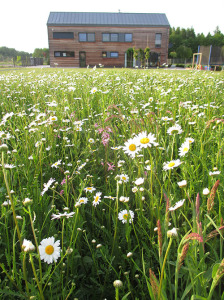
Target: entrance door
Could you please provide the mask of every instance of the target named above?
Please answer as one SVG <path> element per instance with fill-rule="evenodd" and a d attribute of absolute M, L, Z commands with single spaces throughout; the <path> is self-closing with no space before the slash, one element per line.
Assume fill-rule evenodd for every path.
<path fill-rule="evenodd" d="M 79 54 L 79 66 L 82 67 L 86 67 L 86 52 L 82 51 L 80 51 Z"/>

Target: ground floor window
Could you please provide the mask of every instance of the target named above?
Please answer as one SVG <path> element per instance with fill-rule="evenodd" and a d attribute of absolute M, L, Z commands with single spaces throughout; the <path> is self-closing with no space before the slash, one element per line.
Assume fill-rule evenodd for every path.
<path fill-rule="evenodd" d="M 118 52 L 114 51 L 116 52 L 112 51 L 103 51 L 102 53 L 102 57 L 105 58 L 118 58 L 119 56 Z"/>
<path fill-rule="evenodd" d="M 54 51 L 54 57 L 74 57 L 75 55 L 74 51 Z"/>

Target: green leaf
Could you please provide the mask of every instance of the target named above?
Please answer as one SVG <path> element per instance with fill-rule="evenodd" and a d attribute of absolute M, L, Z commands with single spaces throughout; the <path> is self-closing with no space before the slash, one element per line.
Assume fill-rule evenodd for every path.
<path fill-rule="evenodd" d="M 130 292 L 128 292 L 124 297 L 123 295 L 122 299 L 123 300 L 127 299 L 128 295 L 132 293 Z"/>
<path fill-rule="evenodd" d="M 212 278 L 214 278 L 215 277 L 220 264 L 216 263 L 213 268 L 212 271 Z"/>

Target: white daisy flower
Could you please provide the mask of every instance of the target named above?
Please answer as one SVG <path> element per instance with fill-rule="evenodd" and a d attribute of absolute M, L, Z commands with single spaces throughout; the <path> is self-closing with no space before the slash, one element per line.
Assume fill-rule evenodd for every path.
<path fill-rule="evenodd" d="M 97 88 L 95 87 L 94 86 L 91 90 L 91 94 L 93 94 L 97 92 Z"/>
<path fill-rule="evenodd" d="M 79 197 L 78 203 L 82 204 L 86 204 L 88 201 L 89 200 L 85 197 L 81 197 L 80 199 Z"/>
<path fill-rule="evenodd" d="M 129 223 L 133 223 L 132 222 L 134 218 L 134 212 L 130 210 L 129 211 L 126 209 L 121 211 L 120 211 L 118 215 L 118 219 L 122 221 L 123 224 L 128 222 L 129 220 Z"/>
<path fill-rule="evenodd" d="M 56 219 L 65 218 L 69 218 L 74 217 L 72 216 L 76 213 L 75 212 L 71 212 L 69 213 L 65 212 L 61 214 L 60 212 L 58 215 L 54 214 L 51 215 L 51 220 Z"/>
<path fill-rule="evenodd" d="M 162 117 L 161 120 L 164 121 L 170 121 L 174 119 L 172 118 L 170 118 L 166 116 L 164 117 Z"/>
<path fill-rule="evenodd" d="M 183 205 L 185 201 L 185 199 L 181 200 L 177 202 L 176 202 L 174 206 L 169 208 L 169 211 L 173 211 L 177 209 L 182 206 L 183 206 Z"/>
<path fill-rule="evenodd" d="M 127 182 L 129 181 L 129 176 L 125 174 L 121 174 L 120 177 L 121 180 L 126 183 Z"/>
<path fill-rule="evenodd" d="M 134 181 L 135 185 L 138 185 L 136 186 L 140 185 L 144 183 L 144 178 L 139 178 L 137 179 L 136 179 L 135 183 Z"/>
<path fill-rule="evenodd" d="M 61 160 L 59 160 L 50 166 L 53 168 L 53 167 L 58 168 L 58 164 L 59 166 L 61 164 Z"/>
<path fill-rule="evenodd" d="M 40 244 L 39 247 L 40 259 L 43 260 L 49 264 L 55 262 L 57 262 L 57 260 L 60 256 L 60 240 L 59 240 L 55 242 L 55 238 L 53 237 L 48 237 L 50 238 L 43 239 Z"/>
<path fill-rule="evenodd" d="M 178 124 L 173 125 L 175 126 L 170 127 L 167 131 L 168 134 L 171 135 L 176 134 L 180 134 L 184 131 L 180 128 L 182 127 Z"/>
<path fill-rule="evenodd" d="M 51 116 L 49 119 L 50 122 L 55 121 L 57 121 L 57 117 L 55 116 Z"/>
<path fill-rule="evenodd" d="M 211 172 L 210 170 L 209 175 L 211 176 L 218 175 L 222 172 L 220 171 L 215 171 Z"/>
<path fill-rule="evenodd" d="M 101 201 L 101 197 L 102 193 L 101 192 L 97 192 L 94 198 L 92 205 L 94 206 L 98 205 Z"/>
<path fill-rule="evenodd" d="M 194 142 L 194 139 L 190 137 L 188 138 L 187 138 L 184 140 L 190 144 Z"/>
<path fill-rule="evenodd" d="M 93 187 L 87 187 L 85 188 L 84 189 L 85 192 L 90 192 L 91 193 L 97 189 Z"/>
<path fill-rule="evenodd" d="M 181 180 L 183 181 L 177 182 L 177 183 L 180 188 L 185 187 L 187 185 L 187 181 L 185 180 Z"/>
<path fill-rule="evenodd" d="M 133 138 L 129 139 L 126 143 L 125 141 L 125 146 L 123 146 L 123 149 L 125 153 L 126 153 L 133 158 L 134 158 L 136 154 L 140 151 L 140 147 L 138 145 L 138 140 L 136 138 Z"/>
<path fill-rule="evenodd" d="M 146 131 L 139 133 L 136 137 L 136 138 L 138 141 L 140 147 L 143 148 L 151 147 L 153 145 L 158 145 L 155 142 L 156 138 L 155 138 L 154 134 L 150 133 L 148 135 Z"/>
<path fill-rule="evenodd" d="M 163 165 L 163 170 L 167 170 L 172 169 L 179 166 L 182 162 L 178 159 L 176 160 L 172 160 L 169 162 L 165 162 Z"/>
<path fill-rule="evenodd" d="M 190 148 L 190 145 L 188 141 L 185 141 L 181 146 L 179 149 L 179 155 L 182 156 L 180 157 L 185 156 L 186 152 L 187 154 Z"/>

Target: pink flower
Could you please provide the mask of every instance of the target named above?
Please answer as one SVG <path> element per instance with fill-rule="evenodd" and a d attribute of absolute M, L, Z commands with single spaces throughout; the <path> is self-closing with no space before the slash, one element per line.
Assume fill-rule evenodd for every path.
<path fill-rule="evenodd" d="M 113 170 L 114 170 L 115 167 L 116 166 L 111 163 L 107 163 L 108 167 L 108 171 Z"/>
<path fill-rule="evenodd" d="M 61 190 L 60 193 L 60 195 L 63 195 L 64 191 L 65 190 Z"/>

